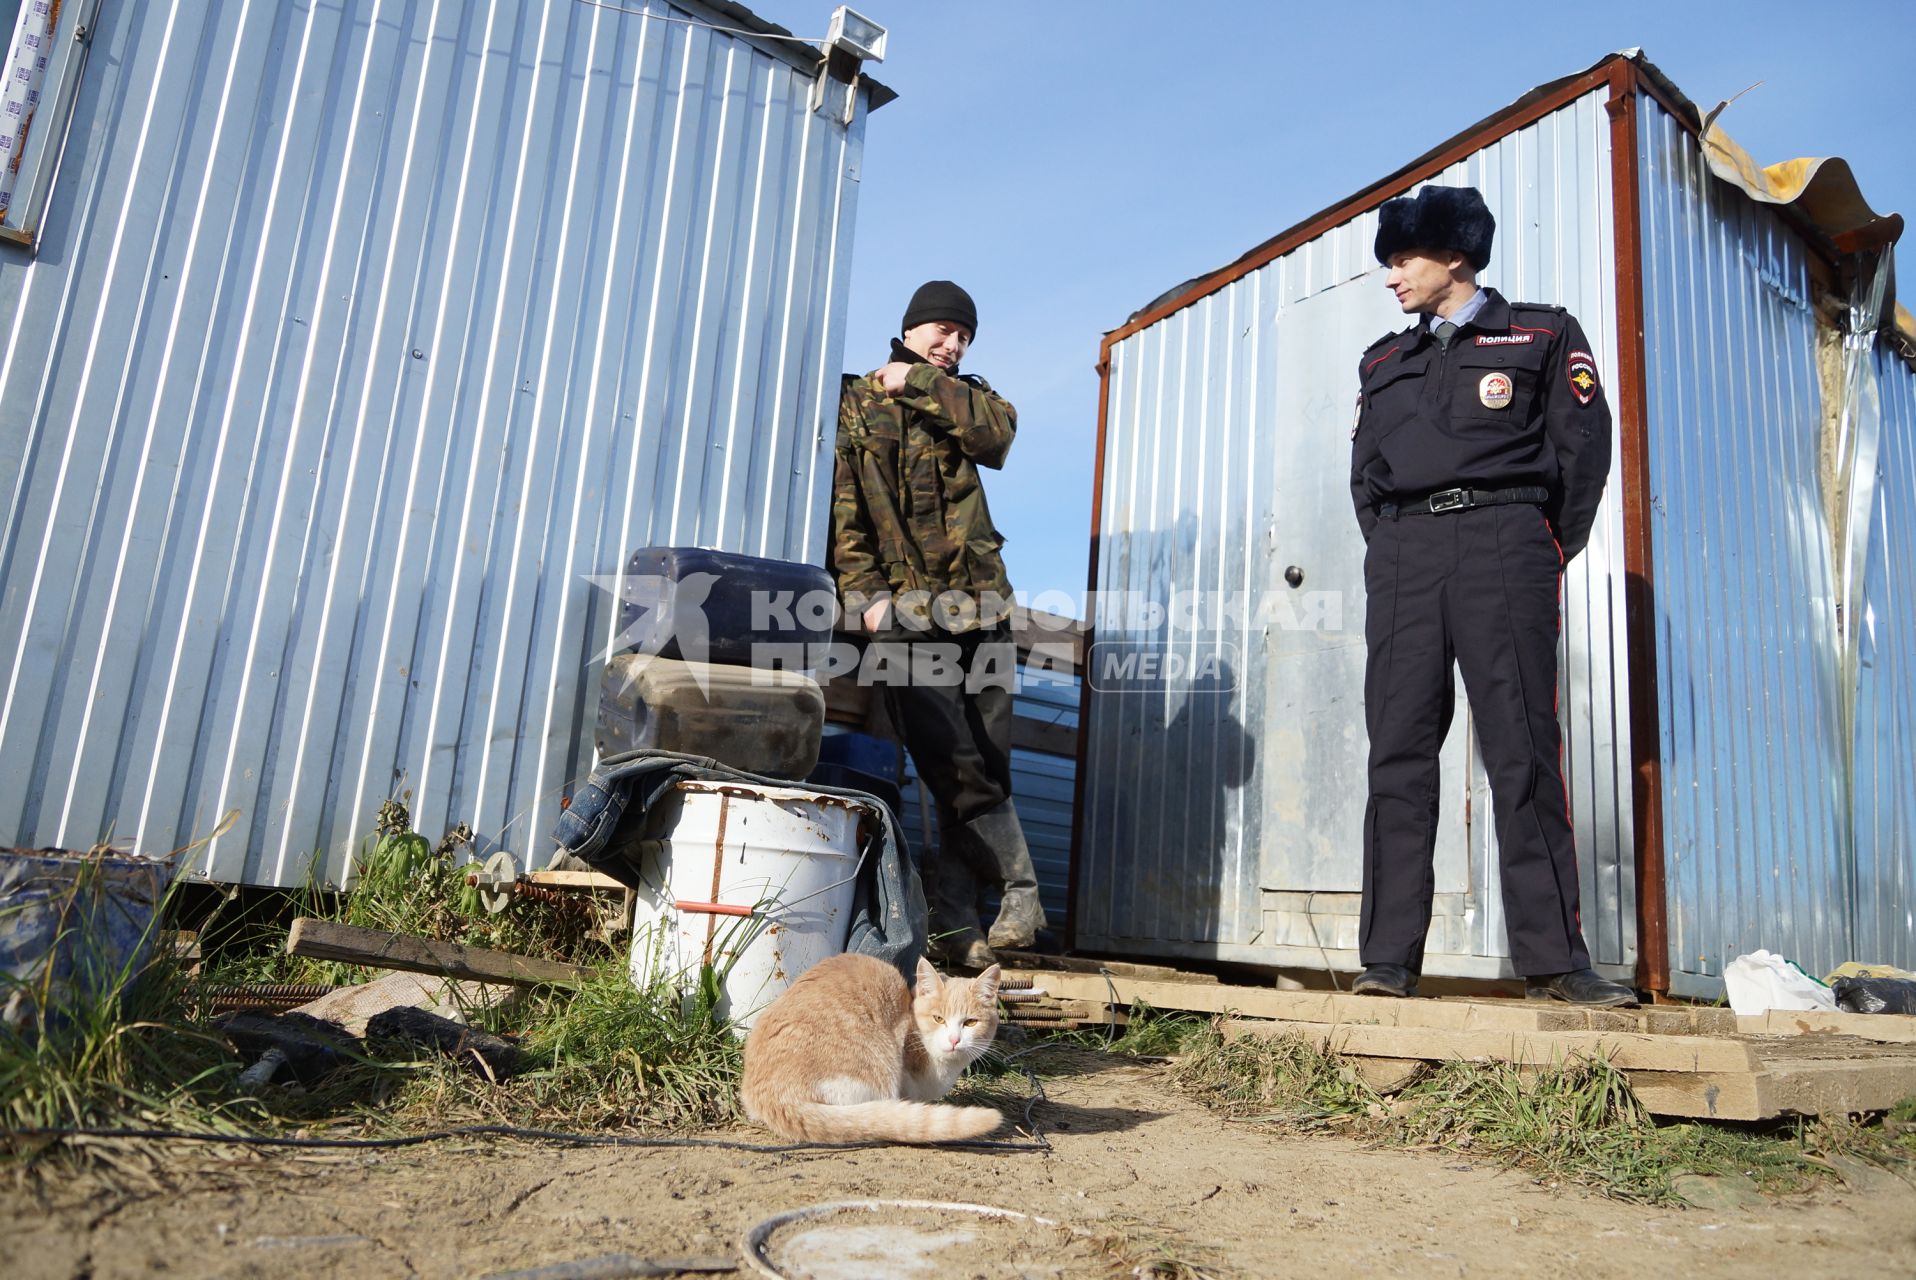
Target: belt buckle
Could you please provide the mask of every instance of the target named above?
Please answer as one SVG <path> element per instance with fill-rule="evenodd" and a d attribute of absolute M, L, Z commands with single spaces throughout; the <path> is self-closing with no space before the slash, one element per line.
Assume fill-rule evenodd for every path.
<path fill-rule="evenodd" d="M 1431 513 L 1441 513 L 1465 508 L 1467 504 L 1467 491 L 1461 488 L 1457 488 L 1432 494 L 1427 500 Z"/>

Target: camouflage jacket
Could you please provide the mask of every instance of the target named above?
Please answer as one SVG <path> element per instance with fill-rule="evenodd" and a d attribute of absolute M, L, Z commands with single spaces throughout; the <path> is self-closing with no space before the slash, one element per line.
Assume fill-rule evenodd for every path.
<path fill-rule="evenodd" d="M 888 397 L 873 376 L 848 375 L 843 379 L 836 446 L 830 567 L 850 613 L 858 597 L 925 592 L 925 600 L 953 590 L 1009 608 L 1011 592 L 1000 550 L 1003 540 L 993 525 L 977 467 L 1002 468 L 1016 432 L 1016 410 L 979 378 L 950 375 L 928 362 L 913 365 L 901 396 Z M 950 630 L 961 630 L 1002 617 L 1002 610 L 988 610 L 976 620 L 944 621 Z M 899 608 L 922 614 L 916 596 L 897 601 Z"/>

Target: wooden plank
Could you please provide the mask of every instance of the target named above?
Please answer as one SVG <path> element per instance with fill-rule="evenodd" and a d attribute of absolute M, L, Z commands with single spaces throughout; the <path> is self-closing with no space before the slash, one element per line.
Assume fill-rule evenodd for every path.
<path fill-rule="evenodd" d="M 1370 1057 L 1417 1058 L 1434 1061 L 1489 1059 L 1517 1064 L 1548 1066 L 1584 1058 L 1603 1058 L 1622 1070 L 1746 1073 L 1757 1069 L 1749 1043 L 1744 1041 L 1698 1036 L 1663 1036 L 1607 1031 L 1450 1030 L 1424 1027 L 1233 1020 L 1226 1034 L 1266 1036 L 1297 1035 L 1341 1054 Z"/>
<path fill-rule="evenodd" d="M 430 940 L 302 917 L 293 921 L 286 944 L 287 953 L 319 959 L 483 981 L 527 985 L 575 985 L 593 972 L 582 966 Z"/>
<path fill-rule="evenodd" d="M 1050 755 L 1076 757 L 1078 730 L 1073 726 L 1022 715 L 1014 715 L 1012 725 L 1012 747 Z"/>
<path fill-rule="evenodd" d="M 623 891 L 626 887 L 615 879 L 605 874 L 593 871 L 559 870 L 543 870 L 524 873 L 519 879 L 535 884 L 555 888 Z"/>
<path fill-rule="evenodd" d="M 1063 674 L 1076 674 L 1081 667 L 1086 626 L 1083 622 L 1052 613 L 1014 606 L 1010 622 L 1013 639 L 1021 661 Z"/>
<path fill-rule="evenodd" d="M 1837 1012 L 1770 1010 L 1762 1014 L 1736 1017 L 1737 1029 L 1747 1034 L 1833 1034 L 1853 1036 L 1880 1042 L 1916 1043 L 1916 1016 L 1888 1014 L 1860 1014 Z"/>
<path fill-rule="evenodd" d="M 1789 1115 L 1845 1114 L 1885 1110 L 1916 1094 L 1916 1057 L 1855 1056 L 1837 1060 L 1762 1063 L 1763 1050 L 1756 1050 L 1761 1069 L 1748 1073 L 1625 1071 L 1635 1094 L 1653 1114 L 1719 1120 L 1767 1120 Z"/>
<path fill-rule="evenodd" d="M 1140 999 L 1155 1008 L 1329 1024 L 1356 1023 L 1469 1031 L 1609 1031 L 1640 1034 L 1719 1035 L 1734 1033 L 1734 1023 L 1717 1016 L 1725 1011 L 1706 1009 L 1607 1010 L 1578 1008 L 1557 1002 L 1481 999 L 1395 999 L 1319 991 L 1298 991 L 1130 976 L 1112 964 L 1110 981 L 1095 973 L 1057 972 L 1034 967 L 1045 958 L 1008 953 L 1004 956 L 1011 969 L 1061 997 L 1111 1001 L 1114 987 L 1118 1004 L 1127 1007 Z M 1096 962 L 1071 962 L 1073 970 L 1099 967 Z"/>
<path fill-rule="evenodd" d="M 1183 971 L 1170 966 L 1069 956 L 1054 956 L 1000 947 L 997 952 L 1009 972 L 1018 972 L 1042 987 L 1045 975 L 1056 972 L 1092 975 L 1107 971 L 1116 977 L 1156 981 L 1205 984 L 1215 987 L 1220 983 L 1215 975 Z"/>
<path fill-rule="evenodd" d="M 1625 1075 L 1638 1100 L 1655 1116 L 1724 1120 L 1755 1120 L 1772 1118 L 1774 1113 L 1766 1110 L 1758 1074 L 1741 1072 L 1721 1073 L 1701 1072 L 1625 1071 Z"/>
<path fill-rule="evenodd" d="M 1807 1115 L 1840 1114 L 1886 1110 L 1916 1095 L 1916 1054 L 1870 1054 L 1827 1061 L 1786 1062 L 1766 1061 L 1760 1080 L 1761 1098 L 1770 1115 Z M 1904 1048 L 1900 1045 L 1879 1048 Z"/>

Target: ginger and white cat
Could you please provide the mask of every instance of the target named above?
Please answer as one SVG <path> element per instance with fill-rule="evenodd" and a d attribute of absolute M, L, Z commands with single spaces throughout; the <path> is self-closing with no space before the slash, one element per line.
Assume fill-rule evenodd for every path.
<path fill-rule="evenodd" d="M 757 1019 L 745 1045 L 741 1098 L 748 1117 L 784 1137 L 823 1142 L 872 1141 L 927 1143 L 979 1138 L 1000 1128 L 1004 1118 L 993 1107 L 938 1105 L 968 1065 L 989 1050 L 999 1024 L 995 1008 L 1000 972 L 995 964 L 973 979 L 944 978 L 920 958 L 913 986 L 893 966 L 870 956 L 847 954 L 829 958 L 808 970 Z"/>

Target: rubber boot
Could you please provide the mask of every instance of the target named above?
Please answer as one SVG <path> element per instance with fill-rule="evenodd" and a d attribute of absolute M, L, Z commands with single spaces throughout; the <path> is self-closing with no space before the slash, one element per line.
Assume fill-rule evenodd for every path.
<path fill-rule="evenodd" d="M 1013 801 L 1006 799 L 1002 804 L 964 824 L 980 866 L 993 868 L 1001 890 L 1001 906 L 987 938 L 992 948 L 1029 949 L 1047 922 L 1041 902 L 1032 860 Z"/>
<path fill-rule="evenodd" d="M 960 852 L 953 847 L 949 828 L 942 847 L 928 854 L 922 867 L 928 900 L 930 936 L 926 950 L 933 960 L 947 965 L 981 970 L 997 962 L 979 926 L 976 881 Z"/>

